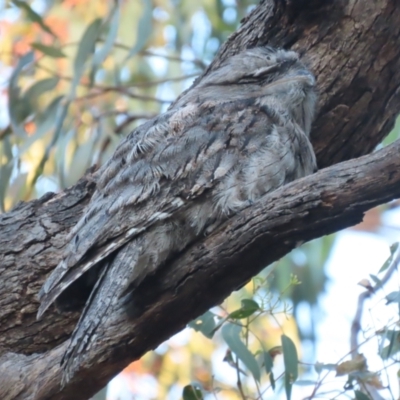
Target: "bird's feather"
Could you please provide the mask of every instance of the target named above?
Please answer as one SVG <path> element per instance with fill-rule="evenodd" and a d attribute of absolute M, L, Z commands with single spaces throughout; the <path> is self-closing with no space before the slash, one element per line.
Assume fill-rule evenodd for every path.
<path fill-rule="evenodd" d="M 39 316 L 62 294 L 95 267 L 103 265 L 74 333 L 65 358 L 67 378 L 78 368 L 86 348 L 94 339 L 97 328 L 116 305 L 119 298 L 135 288 L 173 255 L 200 237 L 203 232 L 209 232 L 222 221 L 267 193 L 288 182 L 311 173 L 316 169 L 315 157 L 308 138 L 315 105 L 315 79 L 299 60 L 296 53 L 265 48 L 256 48 L 227 59 L 220 67 L 205 77 L 195 88 L 183 95 L 169 111 L 147 122 L 128 135 L 117 148 L 113 156 L 96 174 L 96 190 L 81 219 L 71 232 L 62 259 L 41 290 Z"/>

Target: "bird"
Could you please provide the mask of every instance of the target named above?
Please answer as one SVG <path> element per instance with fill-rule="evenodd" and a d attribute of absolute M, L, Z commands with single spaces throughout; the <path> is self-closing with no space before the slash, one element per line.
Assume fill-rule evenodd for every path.
<path fill-rule="evenodd" d="M 46 280 L 39 293 L 38 319 L 54 302 L 60 310 L 70 310 L 84 306 L 62 361 L 63 382 L 68 382 L 79 369 L 88 347 L 95 341 L 98 328 L 115 309 L 128 301 L 134 301 L 135 292 L 142 282 L 162 268 L 171 257 L 206 235 L 210 235 L 222 223 L 266 194 L 292 181 L 313 173 L 317 170 L 316 158 L 309 138 L 317 101 L 316 78 L 295 51 L 263 46 L 244 50 L 226 59 L 177 100 L 167 111 L 137 127 L 122 140 L 109 160 L 93 174 L 96 188 L 80 219 L 68 234 L 61 261 Z"/>

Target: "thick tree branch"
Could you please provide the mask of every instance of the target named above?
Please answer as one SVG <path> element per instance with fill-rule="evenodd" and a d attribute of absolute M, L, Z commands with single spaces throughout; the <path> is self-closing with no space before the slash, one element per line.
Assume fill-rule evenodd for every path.
<path fill-rule="evenodd" d="M 333 166 L 278 190 L 231 220 L 222 230 L 192 247 L 166 268 L 158 278 L 156 299 L 141 318 L 129 321 L 125 313 L 117 314 L 105 326 L 98 343 L 89 351 L 82 370 L 61 392 L 59 362 L 65 343 L 77 319 L 77 314 L 58 315 L 55 311 L 48 313 L 42 321 L 36 321 L 37 302 L 36 295 L 45 278 L 59 261 L 66 234 L 79 218 L 95 187 L 89 174 L 73 187 L 59 194 L 49 194 L 41 199 L 20 205 L 9 213 L 0 216 L 0 273 L 3 284 L 0 288 L 0 392 L 0 399 L 86 399 L 126 365 L 186 325 L 188 321 L 222 299 L 238 286 L 242 285 L 264 266 L 289 252 L 297 244 L 358 223 L 367 209 L 400 196 L 400 142 L 371 155 Z M 394 0 L 380 0 L 372 2 L 357 0 L 328 2 L 321 8 L 294 13 L 283 0 L 265 0 L 245 20 L 241 28 L 231 36 L 205 74 L 220 63 L 222 59 L 247 47 L 266 44 L 286 46 L 302 51 L 316 75 L 321 94 L 319 112 L 312 134 L 320 168 L 370 152 L 388 132 L 393 123 L 393 115 L 399 110 L 400 60 L 400 8 Z"/>
<path fill-rule="evenodd" d="M 155 300 L 148 310 L 138 318 L 129 319 L 123 308 L 98 332 L 99 340 L 87 353 L 82 369 L 62 392 L 58 391 L 61 373 L 59 365 L 66 343 L 43 354 L 26 356 L 8 353 L 0 359 L 0 399 L 86 399 L 105 384 L 118 371 L 184 327 L 186 323 L 222 300 L 233 290 L 246 282 L 266 265 L 278 259 L 301 243 L 353 225 L 361 221 L 366 210 L 400 196 L 400 141 L 371 155 L 349 161 L 324 169 L 313 175 L 294 182 L 266 196 L 250 208 L 235 216 L 216 233 L 194 245 L 166 267 L 156 278 L 158 284 L 151 287 Z"/>

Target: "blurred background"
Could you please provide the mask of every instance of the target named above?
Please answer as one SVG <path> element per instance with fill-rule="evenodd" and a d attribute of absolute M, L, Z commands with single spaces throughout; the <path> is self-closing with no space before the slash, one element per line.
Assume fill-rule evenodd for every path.
<path fill-rule="evenodd" d="M 400 252 L 395 244 L 400 240 L 400 201 L 368 211 L 364 223 L 351 229 L 305 244 L 265 270 L 242 289 L 192 323 L 183 331 L 129 366 L 96 396 L 96 400 L 205 399 L 305 399 L 318 398 L 397 399 L 399 395 L 398 371 L 400 291 L 396 267 Z M 166 110 L 177 95 L 187 88 L 213 58 L 219 47 L 258 2 L 254 0 L 66 0 L 0 1 L 0 211 L 7 212 L 18 202 L 37 198 L 49 191 L 57 192 L 75 183 L 91 165 L 101 165 L 112 153 L 121 138 L 148 119 Z M 380 146 L 386 145 L 400 136 L 400 123 L 393 131 Z"/>

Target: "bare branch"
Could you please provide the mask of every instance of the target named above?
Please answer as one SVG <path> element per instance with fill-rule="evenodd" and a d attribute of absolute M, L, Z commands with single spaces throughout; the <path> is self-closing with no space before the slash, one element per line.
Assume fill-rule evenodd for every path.
<path fill-rule="evenodd" d="M 378 289 L 381 289 L 389 280 L 398 267 L 400 263 L 400 244 L 393 254 L 390 264 L 381 280 L 374 285 L 368 287 L 366 291 L 365 291 L 360 294 L 358 299 L 356 313 L 353 319 L 351 327 L 350 338 L 350 350 L 353 358 L 358 354 L 359 346 L 358 335 L 360 331 L 361 325 L 361 321 L 363 313 L 364 308 L 364 304 L 366 300 L 377 293 Z"/>

